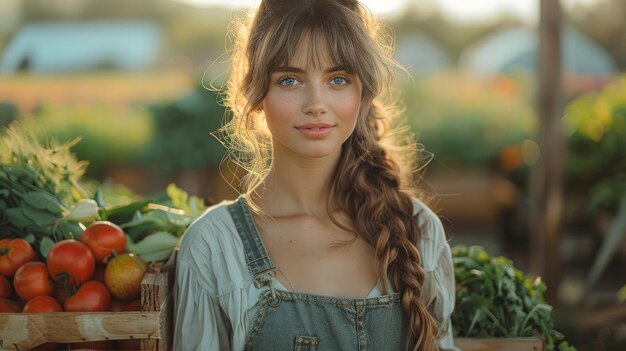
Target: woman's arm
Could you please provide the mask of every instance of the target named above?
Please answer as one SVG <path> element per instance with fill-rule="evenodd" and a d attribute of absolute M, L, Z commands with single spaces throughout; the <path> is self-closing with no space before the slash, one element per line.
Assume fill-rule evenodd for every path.
<path fill-rule="evenodd" d="M 455 304 L 455 282 L 454 269 L 450 246 L 447 242 L 445 231 L 439 217 L 418 199 L 414 198 L 414 215 L 418 215 L 421 231 L 420 241 L 417 245 L 421 255 L 423 268 L 426 272 L 426 278 L 423 291 L 423 300 L 428 306 L 429 311 L 439 323 L 444 335 L 439 342 L 439 350 L 460 350 L 454 346 L 451 322 L 451 317 Z"/>
<path fill-rule="evenodd" d="M 454 309 L 455 303 L 455 285 L 454 268 L 450 248 L 447 242 L 445 242 L 438 259 L 437 267 L 433 273 L 436 293 L 437 302 L 435 308 L 435 313 L 437 318 L 440 322 L 445 331 L 443 338 L 439 341 L 439 350 L 460 350 L 454 346 L 453 337 L 453 332 L 451 322 L 451 315 Z"/>
<path fill-rule="evenodd" d="M 230 324 L 219 305 L 215 275 L 211 266 L 211 252 L 199 239 L 202 234 L 198 232 L 201 225 L 197 223 L 192 225 L 185 234 L 177 257 L 176 272 L 176 279 L 174 292 L 175 308 L 173 349 L 183 351 L 190 350 L 217 351 L 230 350 Z"/>

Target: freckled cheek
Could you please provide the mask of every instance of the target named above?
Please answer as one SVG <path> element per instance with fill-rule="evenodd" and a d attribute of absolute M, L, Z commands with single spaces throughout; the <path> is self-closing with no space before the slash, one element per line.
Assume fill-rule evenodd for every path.
<path fill-rule="evenodd" d="M 263 107 L 268 125 L 272 125 L 290 123 L 297 114 L 298 108 L 294 100 L 286 97 L 269 96 L 264 100 Z"/>
<path fill-rule="evenodd" d="M 336 106 L 336 110 L 338 115 L 344 122 L 355 123 L 359 111 L 360 105 L 360 96 L 356 96 L 352 94 L 346 95 L 337 100 L 341 102 Z"/>

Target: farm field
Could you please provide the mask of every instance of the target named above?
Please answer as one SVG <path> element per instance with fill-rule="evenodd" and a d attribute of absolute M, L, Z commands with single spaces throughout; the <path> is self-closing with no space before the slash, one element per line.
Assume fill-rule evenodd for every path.
<path fill-rule="evenodd" d="M 43 103 L 59 105 L 82 103 L 88 104 L 97 103 L 117 107 L 121 107 L 137 103 L 154 102 L 172 99 L 192 89 L 193 85 L 193 79 L 184 73 L 173 71 L 152 71 L 137 73 L 111 72 L 80 74 L 34 75 L 21 74 L 0 79 L 0 102 L 8 102 L 17 106 L 21 115 L 31 114 L 37 106 Z"/>

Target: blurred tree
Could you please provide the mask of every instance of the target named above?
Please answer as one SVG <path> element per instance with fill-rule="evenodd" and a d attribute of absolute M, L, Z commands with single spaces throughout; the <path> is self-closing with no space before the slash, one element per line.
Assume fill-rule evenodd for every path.
<path fill-rule="evenodd" d="M 217 168 L 225 153 L 225 149 L 220 142 L 209 133 L 217 131 L 221 126 L 225 108 L 220 103 L 218 94 L 199 85 L 196 89 L 191 93 L 169 102 L 150 106 L 155 133 L 144 160 L 148 164 L 156 164 L 165 177 L 182 171 L 211 168 Z"/>
<path fill-rule="evenodd" d="M 597 222 L 602 218 L 610 224 L 602 230 L 603 242 L 596 256 L 591 270 L 586 279 L 586 290 L 590 291 L 601 277 L 603 272 L 620 246 L 626 233 L 626 75 L 598 93 L 581 96 L 568 106 L 563 120 L 564 126 L 569 133 L 568 144 L 568 155 L 566 167 L 568 184 L 567 193 L 583 199 L 586 203 L 574 214 L 578 222 L 580 217 L 590 217 Z M 591 226 L 590 232 L 598 230 L 598 226 Z M 581 223 L 575 223 L 579 228 Z"/>
<path fill-rule="evenodd" d="M 151 105 L 151 110 L 155 132 L 150 146 L 143 158 L 143 164 L 154 172 L 148 171 L 156 181 L 169 179 L 191 193 L 204 198 L 217 196 L 220 191 L 221 176 L 218 168 L 227 150 L 211 133 L 216 132 L 221 126 L 224 115 L 224 108 L 221 103 L 219 93 L 207 89 L 199 84 L 195 91 L 167 103 Z"/>
<path fill-rule="evenodd" d="M 11 103 L 5 102 L 0 101 L 0 127 L 6 127 L 10 124 L 17 119 L 18 113 L 17 106 Z M 0 131 L 1 134 L 4 131 Z"/>
<path fill-rule="evenodd" d="M 41 0 L 24 0 L 22 3 L 22 21 L 27 22 L 48 21 L 52 20 L 59 21 L 107 19 L 162 19 L 169 15 L 172 9 L 178 5 L 172 1 L 166 0 L 135 0 L 131 1 L 121 0 L 94 1 L 90 0 L 59 0 L 55 1 L 53 6 L 49 1 Z"/>

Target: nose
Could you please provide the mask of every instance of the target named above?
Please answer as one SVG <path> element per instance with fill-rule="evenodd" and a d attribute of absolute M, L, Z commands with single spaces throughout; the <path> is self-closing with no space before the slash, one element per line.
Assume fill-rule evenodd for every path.
<path fill-rule="evenodd" d="M 305 114 L 313 116 L 319 116 L 325 114 L 327 111 L 327 107 L 324 98 L 323 94 L 322 87 L 317 85 L 318 84 L 314 84 L 309 86 L 306 90 L 306 99 L 303 110 Z"/>

